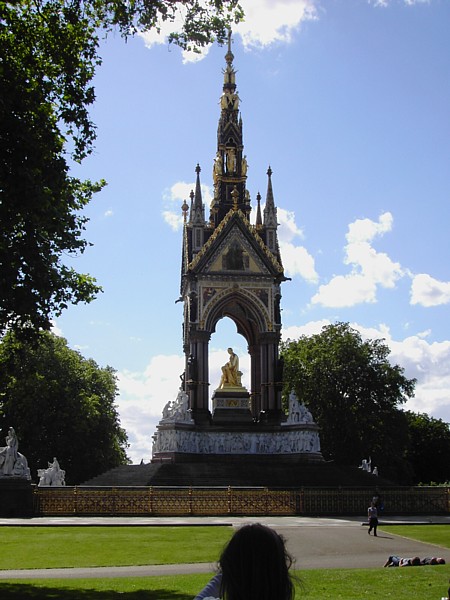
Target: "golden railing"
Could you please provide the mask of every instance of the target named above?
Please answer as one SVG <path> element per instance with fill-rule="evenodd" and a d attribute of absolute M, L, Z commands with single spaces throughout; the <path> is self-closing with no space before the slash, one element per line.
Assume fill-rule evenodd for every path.
<path fill-rule="evenodd" d="M 33 495 L 34 501 L 34 514 L 41 516 L 189 516 L 216 516 L 233 515 L 239 516 L 276 515 L 365 515 L 373 494 L 371 488 L 305 488 L 289 490 L 273 490 L 266 488 L 231 488 L 155 487 L 35 487 Z M 415 487 L 411 488 L 388 488 L 381 493 L 387 514 L 397 514 L 434 515 L 450 513 L 450 487 Z"/>

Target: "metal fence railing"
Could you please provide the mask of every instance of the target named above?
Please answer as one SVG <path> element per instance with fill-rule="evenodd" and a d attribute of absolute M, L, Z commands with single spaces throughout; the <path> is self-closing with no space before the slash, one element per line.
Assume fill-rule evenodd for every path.
<path fill-rule="evenodd" d="M 372 496 L 371 488 L 304 488 L 284 490 L 272 490 L 268 488 L 238 488 L 228 487 L 206 488 L 184 487 L 81 487 L 35 487 L 33 494 L 33 508 L 35 516 L 66 516 L 70 515 L 85 516 L 126 516 L 241 515 L 336 515 L 365 515 Z M 392 487 L 380 491 L 385 508 L 385 514 L 405 515 L 409 514 L 422 515 L 450 514 L 450 487 Z"/>

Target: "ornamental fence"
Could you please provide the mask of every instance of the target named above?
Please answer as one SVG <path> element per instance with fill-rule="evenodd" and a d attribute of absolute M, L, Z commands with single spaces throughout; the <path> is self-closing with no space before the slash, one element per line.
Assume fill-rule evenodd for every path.
<path fill-rule="evenodd" d="M 33 511 L 36 516 L 242 516 L 274 515 L 285 516 L 314 516 L 365 515 L 374 492 L 369 488 L 306 488 L 283 490 L 273 490 L 266 488 L 242 488 L 224 487 L 210 488 L 188 487 L 81 487 L 35 487 L 33 494 Z M 378 491 L 385 508 L 381 515 L 435 515 L 450 514 L 450 487 L 393 487 Z"/>

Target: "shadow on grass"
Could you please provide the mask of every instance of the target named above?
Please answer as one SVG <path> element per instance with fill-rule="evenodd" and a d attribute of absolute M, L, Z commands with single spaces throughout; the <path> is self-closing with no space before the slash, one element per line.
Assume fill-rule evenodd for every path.
<path fill-rule="evenodd" d="M 127 600 L 192 600 L 192 595 L 188 595 L 174 591 L 165 589 L 153 590 L 139 590 L 123 592 L 111 590 L 77 589 L 49 587 L 40 586 L 38 587 L 28 584 L 15 584 L 0 583 L 0 596 L 1 600 L 36 600 L 41 599 L 64 600 L 118 600 L 126 596 Z"/>

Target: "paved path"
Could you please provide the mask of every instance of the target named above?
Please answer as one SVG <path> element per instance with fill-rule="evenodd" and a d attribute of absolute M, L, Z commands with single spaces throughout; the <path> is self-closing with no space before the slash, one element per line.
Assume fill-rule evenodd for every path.
<path fill-rule="evenodd" d="M 88 518 L 18 519 L 0 519 L 0 527 L 13 525 L 34 526 L 121 525 L 125 526 L 202 525 L 220 526 L 227 525 L 239 526 L 243 523 L 254 522 L 262 522 L 279 531 L 286 539 L 288 549 L 295 560 L 295 569 L 334 568 L 380 568 L 391 553 L 406 556 L 443 556 L 448 564 L 450 563 L 450 550 L 435 545 L 418 542 L 404 538 L 394 533 L 387 534 L 382 531 L 382 524 L 424 523 L 445 523 L 450 526 L 450 517 L 404 518 L 391 518 L 381 522 L 378 538 L 367 535 L 367 527 L 362 525 L 361 518 L 341 518 L 337 519 L 292 517 L 213 518 L 207 517 L 172 518 Z M 214 571 L 214 564 L 199 564 L 157 565 L 133 567 L 113 567 L 21 570 L 13 571 L 0 571 L 0 579 L 119 577 L 135 577 L 157 575 L 210 572 Z"/>

